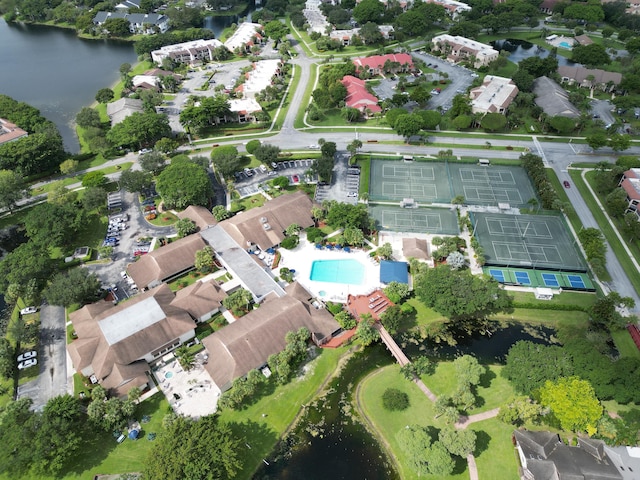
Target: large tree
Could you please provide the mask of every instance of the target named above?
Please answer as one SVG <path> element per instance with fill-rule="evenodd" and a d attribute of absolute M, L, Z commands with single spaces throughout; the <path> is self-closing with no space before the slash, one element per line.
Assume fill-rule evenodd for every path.
<path fill-rule="evenodd" d="M 74 304 L 83 304 L 95 300 L 100 291 L 100 281 L 96 275 L 89 272 L 84 268 L 76 268 L 56 274 L 51 280 L 50 284 L 43 290 L 43 295 L 50 304 L 68 307 Z"/>
<path fill-rule="evenodd" d="M 435 268 L 426 270 L 415 279 L 414 288 L 417 295 L 424 304 L 465 328 L 472 328 L 472 323 L 485 321 L 492 314 L 509 311 L 512 307 L 511 297 L 505 292 L 495 280 L 487 277 L 473 275 L 469 270 L 451 270 L 447 265 L 442 265 Z"/>
<path fill-rule="evenodd" d="M 170 208 L 184 209 L 190 205 L 198 205 L 207 206 L 211 196 L 212 189 L 209 177 L 205 169 L 200 166 L 190 162 L 180 162 L 171 164 L 157 177 L 156 187 L 166 204 Z"/>
<path fill-rule="evenodd" d="M 573 375 L 574 369 L 571 357 L 564 349 L 558 346 L 538 344 L 528 341 L 519 341 L 510 348 L 506 358 L 506 363 L 500 375 L 506 377 L 517 392 L 526 395 L 530 395 L 541 387 L 549 380 L 555 381 L 560 377 Z"/>
<path fill-rule="evenodd" d="M 241 466 L 238 456 L 241 444 L 240 439 L 236 438 L 228 425 L 220 422 L 216 416 L 207 416 L 198 420 L 194 420 L 178 416 L 156 440 L 151 450 L 143 472 L 146 479 L 151 480 L 170 480 L 178 478 L 217 479 L 229 479 L 235 477 Z"/>
<path fill-rule="evenodd" d="M 128 192 L 139 192 L 151 186 L 152 182 L 152 173 L 129 169 L 122 172 L 119 180 L 120 186 Z"/>
<path fill-rule="evenodd" d="M 10 170 L 0 170 L 0 210 L 7 209 L 11 213 L 19 200 L 20 200 L 28 194 L 29 190 L 24 181 L 23 176 Z"/>
<path fill-rule="evenodd" d="M 32 208 L 24 219 L 24 223 L 27 236 L 35 243 L 46 248 L 47 246 L 60 247 L 68 245 L 72 240 L 80 229 L 84 226 L 85 216 L 85 211 L 69 204 L 61 205 L 49 203 L 43 203 Z"/>
<path fill-rule="evenodd" d="M 152 145 L 161 138 L 170 136 L 171 130 L 167 116 L 163 114 L 135 112 L 111 128 L 107 134 L 107 139 L 114 145 L 120 147 L 126 147 L 141 148 L 145 146 Z"/>
<path fill-rule="evenodd" d="M 553 415 L 559 422 L 559 426 L 568 431 L 594 433 L 596 424 L 603 414 L 603 408 L 595 394 L 593 388 L 589 382 L 578 377 L 562 377 L 555 381 L 546 381 L 539 394 L 541 404 L 550 408 Z"/>
<path fill-rule="evenodd" d="M 371 22 L 378 24 L 381 22 L 385 7 L 382 3 L 377 0 L 364 0 L 359 3 L 356 6 L 353 10 L 353 16 L 358 23 L 362 25 Z"/>
<path fill-rule="evenodd" d="M 217 172 L 226 178 L 232 178 L 234 173 L 240 170 L 241 166 L 237 148 L 232 145 L 225 145 L 214 148 L 211 154 L 211 160 Z"/>

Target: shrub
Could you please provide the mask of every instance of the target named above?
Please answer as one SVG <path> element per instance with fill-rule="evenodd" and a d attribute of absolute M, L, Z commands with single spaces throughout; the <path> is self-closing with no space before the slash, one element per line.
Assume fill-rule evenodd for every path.
<path fill-rule="evenodd" d="M 394 388 L 389 388 L 385 390 L 382 396 L 382 400 L 384 409 L 390 411 L 401 411 L 406 409 L 409 405 L 409 398 L 406 393 Z"/>
<path fill-rule="evenodd" d="M 153 220 L 157 218 L 157 215 L 154 213 L 152 213 L 147 215 L 144 217 L 148 220 Z"/>
<path fill-rule="evenodd" d="M 281 243 L 281 247 L 289 250 L 294 248 L 298 245 L 299 239 L 297 235 L 296 236 L 292 236 L 286 237 L 285 238 Z"/>

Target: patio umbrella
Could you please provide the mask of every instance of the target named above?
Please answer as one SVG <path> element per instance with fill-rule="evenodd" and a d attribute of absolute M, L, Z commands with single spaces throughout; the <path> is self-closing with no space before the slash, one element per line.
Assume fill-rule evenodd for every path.
<path fill-rule="evenodd" d="M 350 247 L 346 246 L 342 249 L 346 252 L 350 252 Z"/>
<path fill-rule="evenodd" d="M 342 245 L 338 244 L 336 244 L 335 247 L 338 251 L 339 250 L 343 248 Z"/>
<path fill-rule="evenodd" d="M 323 248 L 321 244 L 317 243 L 316 245 L 315 243 L 315 248 L 317 249 L 321 249 Z"/>
<path fill-rule="evenodd" d="M 333 246 L 329 244 L 325 246 L 327 247 L 326 248 L 330 250 L 334 249 L 333 248 Z"/>
<path fill-rule="evenodd" d="M 136 429 L 132 429 L 129 433 L 128 435 L 130 439 L 135 440 L 136 440 L 139 434 L 139 431 Z"/>

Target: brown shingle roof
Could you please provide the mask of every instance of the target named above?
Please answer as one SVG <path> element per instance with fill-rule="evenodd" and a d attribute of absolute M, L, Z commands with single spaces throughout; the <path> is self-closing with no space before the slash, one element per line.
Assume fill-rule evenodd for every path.
<path fill-rule="evenodd" d="M 227 297 L 226 292 L 220 288 L 219 284 L 212 279 L 205 282 L 199 281 L 187 287 L 176 292 L 176 298 L 170 303 L 174 306 L 181 308 L 189 313 L 193 317 L 197 319 L 211 312 L 220 308 L 222 300 Z"/>
<path fill-rule="evenodd" d="M 200 230 L 203 230 L 209 227 L 218 224 L 215 218 L 212 214 L 207 208 L 200 206 L 192 206 L 187 207 L 183 212 L 179 212 L 177 216 L 181 219 L 187 218 L 193 221 Z"/>
<path fill-rule="evenodd" d="M 411 238 L 403 238 L 403 255 L 407 258 L 412 257 L 418 259 L 429 259 L 428 246 L 426 239 Z"/>
<path fill-rule="evenodd" d="M 204 248 L 206 244 L 200 235 L 190 235 L 151 252 L 141 257 L 137 262 L 130 264 L 127 268 L 128 273 L 139 288 L 144 289 L 153 286 L 193 267 L 195 260 L 195 253 Z"/>
<path fill-rule="evenodd" d="M 186 311 L 171 305 L 174 295 L 168 285 L 164 284 L 156 288 L 140 294 L 129 300 L 116 306 L 106 302 L 88 305 L 77 311 L 70 314 L 70 319 L 79 337 L 68 346 L 69 353 L 76 370 L 93 372 L 101 383 L 116 387 L 129 379 L 123 378 L 109 378 L 117 364 L 125 366 L 141 361 L 152 352 L 194 331 L 195 324 Z M 118 366 L 120 376 L 126 376 L 127 369 Z M 139 367 L 132 371 L 139 377 Z M 155 313 L 148 314 L 149 310 Z"/>
<path fill-rule="evenodd" d="M 206 367 L 215 383 L 223 390 L 228 389 L 234 379 L 246 375 L 250 370 L 261 367 L 267 360 L 269 356 L 280 351 L 286 346 L 285 336 L 288 331 L 295 331 L 304 326 L 308 328 L 316 338 L 321 339 L 332 334 L 340 327 L 326 309 L 317 309 L 306 301 L 301 300 L 297 297 L 310 297 L 309 293 L 303 294 L 295 284 L 286 289 L 294 294 L 267 300 L 258 308 L 203 340 L 203 344 L 210 354 L 210 358 Z"/>
<path fill-rule="evenodd" d="M 314 225 L 311 215 L 312 202 L 304 192 L 298 192 L 288 195 L 283 195 L 267 202 L 264 206 L 240 213 L 235 216 L 220 223 L 223 228 L 236 242 L 242 248 L 246 248 L 249 241 L 265 249 L 278 245 L 285 238 L 284 231 L 288 226 L 295 223 L 304 228 Z"/>
<path fill-rule="evenodd" d="M 577 36 L 576 35 L 575 39 L 579 44 L 585 46 L 590 45 L 594 43 L 592 39 L 585 34 Z"/>
<path fill-rule="evenodd" d="M 605 84 L 611 81 L 614 85 L 619 85 L 622 80 L 622 74 L 615 72 L 610 72 L 599 69 L 588 69 L 584 67 L 572 66 L 559 66 L 557 71 L 560 76 L 564 78 L 568 78 L 580 83 L 584 82 L 588 76 L 593 75 L 594 79 L 594 84 Z"/>

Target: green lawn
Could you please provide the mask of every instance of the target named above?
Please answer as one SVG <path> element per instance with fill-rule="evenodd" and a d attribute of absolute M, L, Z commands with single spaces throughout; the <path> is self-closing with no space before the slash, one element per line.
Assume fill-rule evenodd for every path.
<path fill-rule="evenodd" d="M 242 199 L 232 200 L 232 211 L 239 211 L 244 209 L 245 210 L 249 210 L 258 207 L 263 206 L 266 201 L 266 197 L 261 194 L 251 196 Z"/>
<path fill-rule="evenodd" d="M 251 478 L 258 466 L 262 464 L 262 459 L 267 457 L 281 436 L 293 421 L 300 409 L 314 398 L 319 388 L 336 370 L 341 356 L 345 353 L 346 349 L 320 349 L 320 355 L 309 364 L 307 374 L 302 378 L 295 379 L 287 385 L 276 388 L 274 392 L 241 410 L 225 410 L 221 412 L 221 421 L 230 424 L 233 430 L 244 437 L 251 448 L 241 448 L 239 452 L 239 459 L 243 465 L 243 469 L 236 478 L 240 480 Z"/>
<path fill-rule="evenodd" d="M 537 300 L 533 292 L 527 292 L 509 291 L 509 295 L 513 297 L 515 302 L 524 303 L 540 303 L 540 305 L 573 305 L 579 308 L 578 310 L 590 307 L 592 305 L 596 302 L 597 297 L 594 293 L 580 292 L 572 292 L 564 291 L 560 294 L 555 296 L 550 300 Z"/>
<path fill-rule="evenodd" d="M 417 386 L 400 375 L 398 364 L 384 368 L 363 380 L 360 386 L 360 406 L 373 424 L 375 429 L 394 454 L 401 479 L 420 479 L 411 469 L 406 456 L 396 440 L 396 433 L 407 425 L 416 424 L 438 430 L 445 426 L 441 419 L 434 419 L 433 405 Z M 478 432 L 476 456 L 480 478 L 517 479 L 517 466 L 510 441 L 511 427 L 493 419 L 474 424 L 470 427 Z M 500 366 L 490 366 L 482 385 L 478 390 L 478 395 L 484 404 L 470 413 L 475 413 L 497 407 L 513 393 L 511 387 L 499 374 Z M 428 387 L 435 393 L 451 393 L 456 387 L 455 373 L 451 362 L 440 362 L 434 375 L 424 379 Z M 409 395 L 410 408 L 399 412 L 389 412 L 383 409 L 381 399 L 382 393 L 388 388 L 397 388 Z M 458 457 L 454 474 L 446 478 L 468 478 L 466 462 Z"/>
<path fill-rule="evenodd" d="M 159 226 L 167 226 L 172 225 L 178 221 L 178 217 L 170 211 L 166 211 L 164 212 L 158 213 L 156 218 L 149 221 L 152 225 Z"/>
<path fill-rule="evenodd" d="M 636 358 L 640 359 L 640 351 L 634 342 L 630 334 L 626 329 L 622 329 L 611 333 L 611 335 L 617 348 L 619 352 L 622 357 L 627 357 Z"/>
<path fill-rule="evenodd" d="M 607 216 L 598 205 L 595 199 L 587 187 L 581 176 L 581 172 L 576 170 L 570 170 L 569 172 L 574 183 L 597 222 L 600 230 L 604 235 L 612 250 L 618 259 L 629 280 L 637 291 L 640 291 L 640 274 L 629 260 L 629 257 L 615 233 L 612 227 L 607 220 Z"/>

